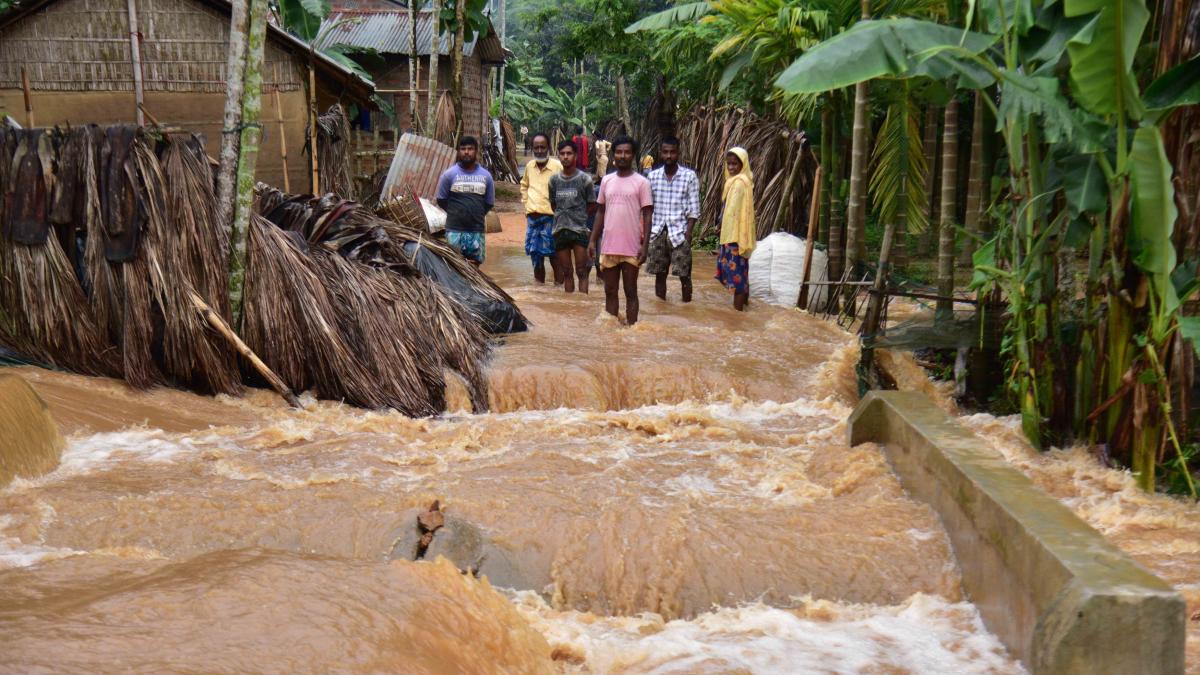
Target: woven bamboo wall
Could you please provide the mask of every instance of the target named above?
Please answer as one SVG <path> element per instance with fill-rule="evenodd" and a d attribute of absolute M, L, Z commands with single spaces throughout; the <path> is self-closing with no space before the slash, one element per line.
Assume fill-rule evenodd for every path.
<path fill-rule="evenodd" d="M 22 66 L 26 69 L 33 91 L 133 91 L 127 0 L 59 0 L 0 31 L 0 89 L 20 89 Z M 225 75 L 229 33 L 229 16 L 195 0 L 135 0 L 139 27 L 145 91 L 225 93 L 227 79 Z M 303 83 L 299 62 L 288 52 L 268 42 L 265 53 L 264 90 L 298 91 Z"/>

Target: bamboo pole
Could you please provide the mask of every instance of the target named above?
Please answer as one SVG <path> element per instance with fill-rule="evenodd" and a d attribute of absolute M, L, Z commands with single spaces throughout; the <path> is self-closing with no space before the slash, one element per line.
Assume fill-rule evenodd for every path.
<path fill-rule="evenodd" d="M 23 65 L 21 68 L 21 77 L 24 101 L 26 126 L 29 128 L 35 128 L 35 122 L 31 96 L 31 89 L 26 69 Z"/>
<path fill-rule="evenodd" d="M 127 11 L 130 49 L 135 99 L 135 110 L 136 120 L 139 127 L 145 126 L 145 121 L 143 111 L 144 96 L 142 66 L 140 50 L 140 33 L 138 29 L 138 23 L 136 9 L 136 0 L 127 0 Z"/>
<path fill-rule="evenodd" d="M 437 84 L 439 77 L 439 65 L 441 41 L 440 36 L 440 24 L 441 0 L 433 0 L 431 45 L 429 61 L 428 78 L 428 97 L 425 124 L 426 132 L 431 138 L 434 134 L 436 124 L 435 120 L 437 91 Z"/>
<path fill-rule="evenodd" d="M 229 55 L 226 68 L 227 96 L 225 102 L 219 159 L 220 164 L 217 171 L 216 212 L 216 222 L 219 227 L 229 227 L 233 219 L 235 182 L 240 137 L 238 132 L 242 121 L 242 99 L 247 31 L 248 0 L 233 0 L 230 25 Z"/>
<path fill-rule="evenodd" d="M 279 89 L 279 68 L 277 63 L 274 70 L 275 84 L 273 94 L 274 104 L 276 108 L 280 145 L 280 151 L 284 192 L 290 194 L 290 179 L 288 165 L 288 154 L 284 120 Z"/>
<path fill-rule="evenodd" d="M 815 173 L 812 194 L 810 201 L 807 246 L 797 306 L 801 308 L 807 308 L 808 302 L 808 286 L 811 273 L 811 267 L 818 229 L 818 221 L 820 200 L 823 178 L 823 168 L 819 166 Z"/>
<path fill-rule="evenodd" d="M 247 237 L 251 215 L 255 180 L 255 170 L 261 134 L 261 119 L 262 67 L 267 20 L 267 0 L 251 0 L 245 66 L 244 86 L 242 100 L 242 119 L 237 170 L 237 189 L 231 238 L 229 286 L 231 317 L 234 325 L 238 325 L 241 315 L 245 268 Z"/>
<path fill-rule="evenodd" d="M 419 60 L 417 42 L 417 21 L 418 17 L 417 4 L 418 0 L 408 0 L 408 10 L 410 27 L 409 36 L 410 42 L 408 76 L 410 93 L 408 103 L 410 122 L 410 130 L 415 133 L 418 125 L 418 99 L 417 86 L 418 80 L 417 65 Z"/>
<path fill-rule="evenodd" d="M 270 385 L 291 407 L 304 409 L 299 400 L 291 389 L 258 357 L 202 299 L 194 290 L 190 294 L 193 305 L 211 326 L 228 341 L 241 356 L 245 358 Z"/>
<path fill-rule="evenodd" d="M 310 61 L 308 71 L 308 80 L 309 84 L 308 99 L 310 166 L 311 194 L 320 194 L 319 187 L 319 171 L 317 155 L 317 121 L 315 66 L 311 59 L 315 59 L 315 55 L 310 55 Z"/>
<path fill-rule="evenodd" d="M 455 116 L 455 128 L 452 146 L 456 147 L 463 134 L 464 120 L 464 113 L 462 105 L 463 73 L 463 51 L 465 44 L 465 11 L 466 0 L 455 0 L 455 9 L 456 27 L 452 58 L 453 67 L 452 72 L 452 100 Z"/>

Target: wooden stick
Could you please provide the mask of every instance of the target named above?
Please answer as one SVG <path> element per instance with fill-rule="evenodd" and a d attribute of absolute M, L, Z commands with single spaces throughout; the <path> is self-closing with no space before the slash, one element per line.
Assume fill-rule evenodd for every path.
<path fill-rule="evenodd" d="M 21 68 L 21 76 L 24 99 L 24 103 L 26 115 L 26 126 L 29 128 L 35 128 L 34 114 L 31 99 L 31 91 L 26 69 L 23 65 Z"/>
<path fill-rule="evenodd" d="M 136 8 L 136 0 L 127 0 L 127 13 L 129 32 L 129 39 L 135 99 L 135 110 L 136 120 L 139 127 L 145 126 L 145 121 L 143 113 L 143 106 L 144 98 L 142 64 L 140 49 L 140 34 L 138 28 Z"/>
<path fill-rule="evenodd" d="M 285 193 L 290 193 L 290 180 L 288 166 L 288 160 L 286 136 L 279 89 L 279 68 L 277 63 L 274 69 L 274 75 L 275 83 L 273 95 L 274 102 L 277 112 L 277 120 L 279 129 L 280 145 L 280 153 L 282 165 L 283 186 Z"/>
<path fill-rule="evenodd" d="M 819 165 L 815 173 L 810 203 L 807 238 L 807 246 L 797 307 L 807 308 L 808 302 L 808 290 L 813 254 L 815 247 L 817 232 L 817 223 L 819 215 L 819 205 L 821 184 L 823 177 L 823 169 Z"/>
<path fill-rule="evenodd" d="M 316 89 L 315 69 L 310 59 L 309 70 L 309 110 L 311 177 L 311 194 L 319 196 L 319 172 L 317 156 L 317 139 L 318 135 L 317 126 Z"/>
<path fill-rule="evenodd" d="M 295 408 L 304 409 L 299 400 L 289 387 L 263 362 L 195 292 L 191 290 L 190 295 L 194 306 L 214 329 L 229 341 L 238 353 L 248 360 L 251 364 L 286 401 L 291 406 Z"/>

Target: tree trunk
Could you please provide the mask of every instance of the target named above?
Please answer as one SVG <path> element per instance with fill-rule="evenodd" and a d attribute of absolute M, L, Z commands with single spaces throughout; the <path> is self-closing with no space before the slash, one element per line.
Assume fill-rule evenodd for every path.
<path fill-rule="evenodd" d="M 957 138 L 958 132 L 958 101 L 952 97 L 945 108 L 942 150 L 942 170 L 940 223 L 937 276 L 938 295 L 948 298 L 954 294 L 955 244 L 955 223 L 957 182 L 958 148 Z M 935 315 L 938 321 L 953 318 L 953 302 L 947 299 L 937 300 Z"/>
<path fill-rule="evenodd" d="M 926 186 L 927 203 L 925 211 L 927 227 L 920 237 L 918 244 L 918 256 L 922 259 L 927 258 L 931 253 L 936 226 L 938 222 L 938 209 L 939 195 L 937 190 L 940 164 L 940 156 L 938 152 L 938 111 L 935 106 L 931 105 L 926 107 L 926 115 L 923 134 L 923 147 L 927 165 Z"/>
<path fill-rule="evenodd" d="M 849 196 L 847 217 L 846 244 L 847 268 L 851 270 L 852 278 L 857 278 L 865 264 L 865 226 L 867 181 L 866 176 L 867 165 L 868 121 L 867 117 L 868 97 L 868 84 L 864 81 L 856 84 L 853 120 Z M 870 20 L 870 0 L 861 0 L 861 20 Z M 846 295 L 847 303 L 855 296 L 853 290 L 848 289 Z"/>
<path fill-rule="evenodd" d="M 240 324 L 244 281 L 247 235 L 253 204 L 256 165 L 261 129 L 259 123 L 261 110 L 262 68 L 268 11 L 267 0 L 251 0 L 249 11 L 249 28 L 245 56 L 244 86 L 241 109 L 242 125 L 237 170 L 237 196 L 231 233 L 231 252 L 229 286 L 232 326 L 236 327 Z"/>
<path fill-rule="evenodd" d="M 504 117 L 504 108 L 506 88 L 506 65 L 502 64 L 498 72 L 499 84 L 499 116 Z M 506 8 L 507 4 L 506 0 L 499 0 L 500 36 L 501 45 L 504 45 L 507 39 L 506 20 L 506 16 L 507 12 Z"/>
<path fill-rule="evenodd" d="M 248 24 L 248 0 L 233 0 L 228 59 L 226 68 L 227 94 L 225 105 L 219 155 L 220 162 L 217 174 L 216 223 L 225 228 L 232 222 L 234 206 L 234 190 L 240 137 L 237 131 L 241 123 L 243 82 Z"/>
<path fill-rule="evenodd" d="M 466 0 L 456 0 L 455 9 L 456 27 L 452 51 L 453 69 L 451 88 L 452 102 L 456 118 L 455 123 L 454 146 L 457 146 L 459 140 L 463 135 L 464 126 L 462 96 L 463 79 L 463 49 L 465 41 L 465 8 Z"/>
<path fill-rule="evenodd" d="M 624 134 L 632 134 L 631 120 L 629 110 L 628 100 L 625 81 L 623 74 L 618 74 L 616 81 L 616 90 L 618 101 L 620 119 L 624 127 Z M 639 159 L 635 158 L 635 164 Z"/>
<path fill-rule="evenodd" d="M 410 130 L 415 131 L 418 125 L 418 79 L 417 74 L 419 59 L 417 44 L 417 20 L 418 16 L 417 5 L 417 0 L 409 0 L 408 5 L 410 24 L 409 79 L 408 95 L 409 105 L 409 118 Z"/>
<path fill-rule="evenodd" d="M 983 141 L 984 133 L 984 121 L 982 92 L 976 90 L 975 95 L 972 125 L 972 137 L 965 220 L 964 226 L 968 236 L 965 240 L 960 253 L 959 264 L 963 267 L 971 267 L 976 246 L 976 239 L 981 233 L 980 225 L 986 202 L 986 182 Z"/>
<path fill-rule="evenodd" d="M 440 26 L 441 0 L 432 0 L 432 27 L 431 44 L 428 75 L 428 92 L 429 92 L 425 122 L 426 133 L 432 137 L 435 132 L 435 121 L 438 92 L 438 74 L 441 42 L 440 37 Z"/>
<path fill-rule="evenodd" d="M 821 119 L 820 160 L 822 169 L 825 173 L 826 179 L 822 181 L 819 198 L 820 202 L 820 209 L 818 241 L 828 247 L 830 227 L 830 193 L 829 184 L 834 174 L 832 170 L 833 163 L 832 156 L 832 148 L 833 120 L 830 101 L 822 108 Z"/>
<path fill-rule="evenodd" d="M 840 193 L 842 181 L 835 185 L 831 186 L 830 209 L 830 223 L 828 257 L 828 283 L 837 284 L 841 281 L 844 274 L 844 261 L 845 257 L 844 238 L 844 213 Z M 827 311 L 836 312 L 840 304 L 840 297 L 836 285 L 829 286 Z"/>

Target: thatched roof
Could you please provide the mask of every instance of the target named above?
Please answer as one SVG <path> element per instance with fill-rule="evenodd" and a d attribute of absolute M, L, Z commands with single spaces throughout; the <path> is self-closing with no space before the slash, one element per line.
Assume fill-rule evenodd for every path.
<path fill-rule="evenodd" d="M 214 219 L 213 174 L 199 138 L 182 134 L 160 139 L 136 128 L 80 127 L 69 131 L 0 129 L 0 206 L 17 204 L 0 215 L 0 345 L 33 360 L 78 372 L 119 376 L 138 388 L 167 383 L 207 392 L 238 393 L 244 384 L 258 381 L 221 334 L 209 329 L 191 298 L 194 293 L 222 320 L 230 322 L 227 292 L 228 234 Z M 371 408 L 392 408 L 413 416 L 436 415 L 445 409 L 445 370 L 456 371 L 466 380 L 475 410 L 487 409 L 485 366 L 489 351 L 488 334 L 465 306 L 403 259 L 403 241 L 391 223 L 334 196 L 287 202 L 295 208 L 279 210 L 287 197 L 270 191 L 258 205 L 277 222 L 256 215 L 251 223 L 240 336 L 292 391 L 312 390 L 319 396 Z"/>

